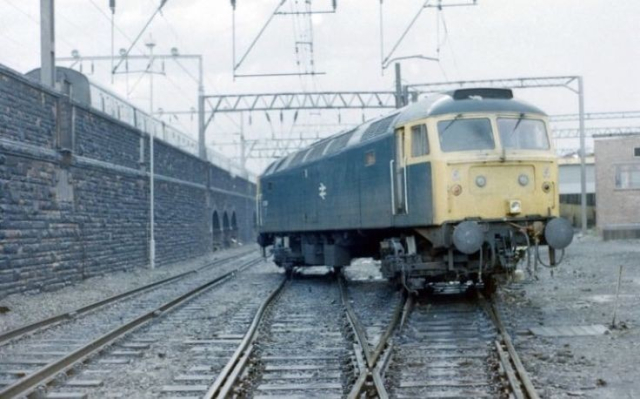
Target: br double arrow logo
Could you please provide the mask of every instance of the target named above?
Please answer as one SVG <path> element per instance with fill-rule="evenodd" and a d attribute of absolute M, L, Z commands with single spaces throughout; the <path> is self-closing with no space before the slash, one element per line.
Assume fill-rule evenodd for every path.
<path fill-rule="evenodd" d="M 323 201 L 324 200 L 327 194 L 327 187 L 322 183 L 320 183 L 319 188 L 319 195 Z"/>

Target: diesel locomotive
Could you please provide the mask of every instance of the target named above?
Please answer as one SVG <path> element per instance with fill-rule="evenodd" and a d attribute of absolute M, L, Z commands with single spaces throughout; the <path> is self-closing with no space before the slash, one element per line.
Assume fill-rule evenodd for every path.
<path fill-rule="evenodd" d="M 258 243 L 263 247 L 273 246 L 274 262 L 288 270 L 300 266 L 324 265 L 336 268 L 348 266 L 354 258 L 370 257 L 380 260 L 381 274 L 412 289 L 420 289 L 433 282 L 452 281 L 484 283 L 488 287 L 512 275 L 523 258 L 551 266 L 558 263 L 573 238 L 573 227 L 559 215 L 558 170 L 546 114 L 536 107 L 514 98 L 511 89 L 460 89 L 452 92 L 434 95 L 345 132 L 341 132 L 271 164 L 259 178 L 257 201 Z M 540 256 L 540 247 L 547 246 L 549 255 Z"/>

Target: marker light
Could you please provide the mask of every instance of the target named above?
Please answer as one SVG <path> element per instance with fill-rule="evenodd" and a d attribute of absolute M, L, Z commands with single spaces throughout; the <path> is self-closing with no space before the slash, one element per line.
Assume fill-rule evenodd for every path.
<path fill-rule="evenodd" d="M 521 174 L 518 178 L 518 181 L 520 185 L 524 187 L 524 186 L 528 185 L 529 181 L 529 177 L 525 174 Z"/>
<path fill-rule="evenodd" d="M 487 182 L 485 177 L 481 175 L 480 175 L 476 177 L 475 181 L 477 186 L 483 188 L 481 187 L 485 187 Z"/>
<path fill-rule="evenodd" d="M 451 187 L 451 191 L 454 196 L 459 196 L 462 192 L 462 187 L 458 184 L 455 185 Z"/>

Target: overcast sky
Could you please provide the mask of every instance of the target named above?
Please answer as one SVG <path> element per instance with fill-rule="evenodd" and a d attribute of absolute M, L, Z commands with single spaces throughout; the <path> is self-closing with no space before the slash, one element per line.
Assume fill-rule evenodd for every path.
<path fill-rule="evenodd" d="M 393 56 L 422 55 L 440 58 L 439 63 L 419 60 L 402 61 L 403 77 L 406 83 L 556 75 L 584 75 L 587 110 L 592 112 L 633 110 L 640 109 L 640 35 L 638 29 L 640 2 L 636 0 L 478 0 L 476 6 L 425 10 Z M 144 43 L 151 33 L 157 43 L 155 53 L 168 53 L 173 46 L 183 53 L 203 54 L 205 59 L 205 89 L 209 94 L 320 90 L 390 90 L 394 87 L 392 67 L 380 74 L 380 8 L 377 0 L 337 0 L 337 13 L 313 16 L 311 30 L 305 17 L 276 16 L 237 73 L 276 73 L 312 70 L 308 46 L 300 44 L 296 58 L 295 41 L 308 41 L 312 30 L 314 71 L 327 73 L 313 78 L 232 78 L 232 7 L 228 0 L 168 0 L 162 14 L 155 19 L 132 54 L 145 52 Z M 110 54 L 109 0 L 57 0 L 56 4 L 57 56 L 68 56 L 74 48 L 85 56 Z M 0 63 L 23 73 L 39 65 L 39 0 L 0 0 Z M 167 77 L 156 77 L 154 104 L 166 110 L 187 110 L 196 105 L 196 84 L 178 65 L 166 62 Z M 236 0 L 237 56 L 244 53 L 280 0 Z M 117 0 L 115 48 L 128 47 L 158 5 L 160 0 Z M 383 7 L 385 57 L 425 0 L 385 0 Z M 131 101 L 148 110 L 148 81 L 135 74 L 118 76 L 115 85 L 111 87 L 108 63 L 95 63 L 92 78 L 126 97 L 128 87 Z M 518 91 L 517 95 L 534 103 L 552 114 L 577 112 L 577 97 L 566 89 Z M 290 133 L 292 116 L 286 113 L 281 124 L 278 115 L 273 115 L 271 127 L 262 115 L 252 115 L 252 124 L 245 123 L 248 137 Z M 214 125 L 208 132 L 207 141 L 230 141 L 237 126 L 229 118 L 217 117 Z M 297 124 L 338 123 L 337 112 L 303 114 Z M 282 11 L 304 10 L 304 0 L 287 0 Z M 196 121 L 184 116 L 176 122 L 185 130 L 194 130 Z M 313 0 L 313 10 L 331 10 L 331 0 Z M 354 123 L 362 119 L 362 112 L 341 114 L 341 120 Z M 184 66 L 195 76 L 197 69 L 185 61 Z M 363 116 L 366 120 L 382 112 L 370 111 Z M 83 72 L 92 72 L 91 63 L 84 62 Z M 443 0 L 443 4 L 464 2 L 468 0 Z M 626 121 L 626 125 L 639 125 L 640 121 Z M 144 68 L 144 64 L 132 65 L 131 69 Z"/>

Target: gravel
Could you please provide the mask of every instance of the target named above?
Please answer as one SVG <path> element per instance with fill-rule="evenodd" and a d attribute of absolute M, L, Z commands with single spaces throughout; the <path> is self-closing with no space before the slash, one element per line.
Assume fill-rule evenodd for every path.
<path fill-rule="evenodd" d="M 525 367 L 533 378 L 533 382 L 545 398 L 640 398 L 640 373 L 638 369 L 638 356 L 640 352 L 640 293 L 640 240 L 604 242 L 592 234 L 576 239 L 567 251 L 566 261 L 552 274 L 546 268 L 537 272 L 540 280 L 501 289 L 501 307 Z M 533 336 L 528 331 L 530 327 L 584 326 L 598 324 L 611 328 L 607 334 L 592 336 L 550 337 Z M 624 266 L 616 328 L 611 327 L 620 264 Z"/>
<path fill-rule="evenodd" d="M 259 305 L 272 292 L 282 279 L 282 272 L 268 261 L 257 265 L 241 273 L 234 279 L 208 291 L 179 308 L 165 315 L 120 341 L 98 357 L 87 363 L 74 380 L 102 380 L 101 387 L 84 389 L 62 385 L 56 388 L 53 392 L 86 392 L 90 398 L 116 397 L 121 398 L 149 398 L 182 396 L 181 393 L 170 394 L 162 391 L 164 386 L 193 385 L 209 386 L 227 361 L 237 344 L 232 342 L 227 346 L 201 344 L 197 345 L 189 344 L 189 340 L 210 340 L 225 334 L 244 335 Z M 141 355 L 130 358 L 128 363 L 110 365 L 99 362 L 105 359 L 117 359 L 116 352 L 123 350 L 123 345 L 148 341 L 149 347 L 141 350 Z M 175 379 L 182 375 L 196 376 L 201 374 L 203 379 L 196 382 L 180 382 Z M 198 373 L 189 370 L 199 366 L 209 366 L 211 370 Z M 229 349 L 231 353 L 218 353 L 221 347 Z"/>
<path fill-rule="evenodd" d="M 577 237 L 567 251 L 565 262 L 552 274 L 542 267 L 538 272 L 538 280 L 510 285 L 499 290 L 499 301 L 503 316 L 524 364 L 543 398 L 640 398 L 640 374 L 638 370 L 638 356 L 640 352 L 640 293 L 640 240 L 614 241 L 604 242 L 593 234 L 582 237 Z M 55 292 L 14 295 L 0 300 L 0 331 L 12 328 L 85 305 L 144 284 L 198 267 L 214 259 L 247 249 L 236 249 L 223 253 L 154 270 L 140 269 L 93 278 Z M 529 332 L 530 327 L 584 326 L 598 324 L 610 327 L 605 335 L 561 337 L 538 337 Z M 361 260 L 345 270 L 350 280 L 380 280 L 376 264 L 370 260 Z M 616 328 L 611 326 L 620 264 L 624 266 Z"/>
<path fill-rule="evenodd" d="M 124 271 L 91 278 L 74 285 L 68 286 L 53 292 L 24 293 L 12 295 L 0 300 L 0 332 L 8 330 L 65 312 L 73 310 L 89 304 L 155 281 L 160 280 L 197 268 L 217 259 L 249 251 L 253 248 L 257 252 L 256 246 L 244 246 L 170 265 L 155 269 L 137 268 L 130 271 Z"/>

